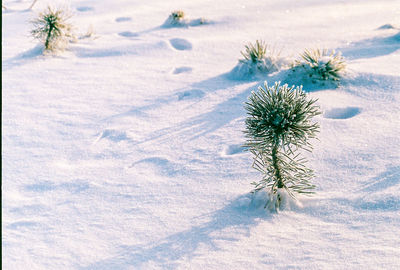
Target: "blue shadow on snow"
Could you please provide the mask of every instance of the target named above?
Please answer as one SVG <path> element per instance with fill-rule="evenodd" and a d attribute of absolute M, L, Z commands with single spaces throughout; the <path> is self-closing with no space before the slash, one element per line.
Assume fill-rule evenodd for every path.
<path fill-rule="evenodd" d="M 202 245 L 206 245 L 215 250 L 219 250 L 217 242 L 222 240 L 231 242 L 238 241 L 243 236 L 248 236 L 252 227 L 256 226 L 259 222 L 271 219 L 272 215 L 267 215 L 265 209 L 254 209 L 248 206 L 249 199 L 249 195 L 245 195 L 237 198 L 228 205 L 221 209 L 215 212 L 210 221 L 202 225 L 193 227 L 190 229 L 173 234 L 157 242 L 146 245 L 120 246 L 119 254 L 111 258 L 100 261 L 91 265 L 80 268 L 82 270 L 97 269 L 95 270 L 126 269 L 130 266 L 140 270 L 144 263 L 154 262 L 163 266 L 163 269 L 175 269 L 178 265 L 179 260 L 187 257 L 191 258 L 196 256 L 197 249 Z M 226 229 L 234 229 L 236 237 L 224 237 L 222 231 Z"/>

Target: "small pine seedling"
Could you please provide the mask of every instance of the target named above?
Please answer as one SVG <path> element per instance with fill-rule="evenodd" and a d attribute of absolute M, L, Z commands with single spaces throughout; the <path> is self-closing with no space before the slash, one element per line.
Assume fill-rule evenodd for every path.
<path fill-rule="evenodd" d="M 183 11 L 179 10 L 175 10 L 177 11 L 174 11 L 170 14 L 169 19 L 170 19 L 170 23 L 173 24 L 178 25 L 176 24 L 181 24 L 184 19 L 185 15 Z"/>
<path fill-rule="evenodd" d="M 298 67 L 302 67 L 306 72 L 310 78 L 323 81 L 329 80 L 330 81 L 339 81 L 345 69 L 346 65 L 344 60 L 340 53 L 336 54 L 334 50 L 329 53 L 327 49 L 321 50 L 317 49 L 313 50 L 306 50 L 301 55 L 301 61 L 296 60 L 295 65 L 293 71 Z"/>
<path fill-rule="evenodd" d="M 72 38 L 72 32 L 71 34 L 72 25 L 66 22 L 71 16 L 67 14 L 64 10 L 60 9 L 54 9 L 49 6 L 46 10 L 40 13 L 36 19 L 32 21 L 34 28 L 31 32 L 34 38 L 38 39 L 44 43 L 45 49 L 47 51 L 51 51 L 62 50 L 65 46 L 68 41 Z"/>
<path fill-rule="evenodd" d="M 279 69 L 283 62 L 279 55 L 280 55 L 280 52 L 277 52 L 268 45 L 263 41 L 256 40 L 254 44 L 250 43 L 245 46 L 245 50 L 240 52 L 244 58 L 238 61 L 243 64 L 247 64 L 250 68 L 249 69 L 250 73 L 253 73 L 257 70 L 263 72 L 273 72 Z"/>
<path fill-rule="evenodd" d="M 290 87 L 286 84 L 282 86 L 278 82 L 270 88 L 265 81 L 264 87 L 259 87 L 257 92 L 253 91 L 245 105 L 248 116 L 245 121 L 246 126 L 245 135 L 247 140 L 244 146 L 254 155 L 253 167 L 262 173 L 263 177 L 261 181 L 252 183 L 255 187 L 254 193 L 266 188 L 270 195 L 270 200 L 264 205 L 278 211 L 282 199 L 280 195 L 284 189 L 291 197 L 295 198 L 295 193 L 310 194 L 315 186 L 309 182 L 313 176 L 313 171 L 305 166 L 306 159 L 299 157 L 298 150 L 303 149 L 311 151 L 312 147 L 308 140 L 315 137 L 319 129 L 319 124 L 311 121 L 314 116 L 321 114 L 315 100 L 309 100 L 301 87 Z"/>

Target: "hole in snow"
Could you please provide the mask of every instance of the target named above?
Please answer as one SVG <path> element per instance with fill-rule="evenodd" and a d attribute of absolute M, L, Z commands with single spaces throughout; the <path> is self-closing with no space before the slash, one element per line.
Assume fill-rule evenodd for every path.
<path fill-rule="evenodd" d="M 104 139 L 104 138 L 114 142 L 118 142 L 126 140 L 130 140 L 129 139 L 126 133 L 123 131 L 114 130 L 110 129 L 107 129 L 103 131 L 99 137 L 98 140 Z"/>
<path fill-rule="evenodd" d="M 361 112 L 361 109 L 357 107 L 348 107 L 344 108 L 335 108 L 325 112 L 324 116 L 325 118 L 336 119 L 346 119 L 351 118 L 357 115 Z"/>
<path fill-rule="evenodd" d="M 175 68 L 173 72 L 173 74 L 187 73 L 192 71 L 192 68 L 191 67 L 183 66 L 181 67 Z"/>
<path fill-rule="evenodd" d="M 192 48 L 192 44 L 188 41 L 184 39 L 179 38 L 175 38 L 170 40 L 170 44 L 177 50 L 191 50 Z"/>
<path fill-rule="evenodd" d="M 223 152 L 224 155 L 232 155 L 239 154 L 244 152 L 244 148 L 240 144 L 236 144 L 234 145 L 230 145 L 226 146 Z"/>
<path fill-rule="evenodd" d="M 118 35 L 125 37 L 136 37 L 139 35 L 136 33 L 128 31 L 126 31 L 118 33 Z"/>
<path fill-rule="evenodd" d="M 93 7 L 83 6 L 81 7 L 77 7 L 76 9 L 81 12 L 93 11 L 94 9 Z"/>
<path fill-rule="evenodd" d="M 119 17 L 114 20 L 117 22 L 122 22 L 131 21 L 132 20 L 131 17 Z"/>
<path fill-rule="evenodd" d="M 189 90 L 182 92 L 178 93 L 178 100 L 182 100 L 191 99 L 201 98 L 205 95 L 204 91 L 197 89 L 192 89 L 194 90 Z"/>

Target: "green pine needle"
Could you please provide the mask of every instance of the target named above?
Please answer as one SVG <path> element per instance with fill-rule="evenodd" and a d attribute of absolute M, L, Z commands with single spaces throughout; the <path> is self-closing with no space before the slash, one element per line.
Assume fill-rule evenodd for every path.
<path fill-rule="evenodd" d="M 326 49 L 322 50 L 317 49 L 313 50 L 306 50 L 301 55 L 301 60 L 296 60 L 293 71 L 298 67 L 303 68 L 308 74 L 308 76 L 314 79 L 324 81 L 328 80 L 333 81 L 339 81 L 344 73 L 346 66 L 344 59 L 340 53 L 335 53 L 335 51 L 330 52 Z"/>

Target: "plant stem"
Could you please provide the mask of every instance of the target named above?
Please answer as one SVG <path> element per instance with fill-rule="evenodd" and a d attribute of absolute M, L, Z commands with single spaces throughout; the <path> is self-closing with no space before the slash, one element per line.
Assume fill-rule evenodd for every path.
<path fill-rule="evenodd" d="M 275 143 L 272 150 L 272 161 L 275 174 L 275 177 L 277 181 L 277 187 L 279 188 L 283 188 L 284 186 L 282 179 L 282 178 L 278 162 L 277 154 L 278 152 L 278 146 L 280 146 L 276 143 Z"/>
<path fill-rule="evenodd" d="M 29 6 L 28 10 L 32 9 L 35 4 L 37 1 L 38 0 L 34 0 L 30 7 Z"/>
<path fill-rule="evenodd" d="M 50 26 L 47 36 L 45 43 L 45 48 L 48 49 L 49 49 L 49 45 L 51 33 L 53 30 L 53 25 L 50 25 Z"/>

